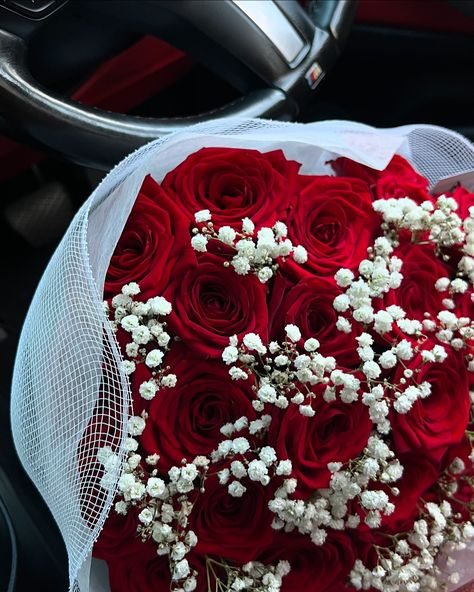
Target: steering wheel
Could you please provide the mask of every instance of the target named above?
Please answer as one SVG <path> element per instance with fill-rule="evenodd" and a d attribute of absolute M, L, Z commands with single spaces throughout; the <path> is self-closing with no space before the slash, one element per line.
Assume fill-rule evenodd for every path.
<path fill-rule="evenodd" d="M 356 0 L 313 0 L 306 3 L 306 10 L 295 0 L 98 0 L 0 0 L 0 111 L 4 123 L 11 132 L 29 142 L 57 153 L 71 161 L 96 168 L 107 169 L 142 144 L 192 124 L 229 116 L 256 117 L 291 120 L 296 118 L 302 106 L 310 100 L 319 81 L 337 60 L 353 19 L 356 6 Z M 85 106 L 57 95 L 41 86 L 32 76 L 28 68 L 27 55 L 29 39 L 44 22 L 58 17 L 62 11 L 73 9 L 88 18 L 102 21 L 104 27 L 119 27 L 157 36 L 196 58 L 244 94 L 241 98 L 212 111 L 189 117 L 155 119 L 117 114 Z"/>

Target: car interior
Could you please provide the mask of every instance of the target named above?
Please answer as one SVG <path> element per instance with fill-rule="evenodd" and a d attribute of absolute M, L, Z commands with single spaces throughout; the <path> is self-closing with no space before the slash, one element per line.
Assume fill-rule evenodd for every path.
<path fill-rule="evenodd" d="M 10 386 L 17 343 L 30 300 L 52 253 L 79 207 L 106 173 L 123 158 L 147 142 L 190 125 L 222 117 L 258 117 L 304 122 L 332 119 L 354 120 L 378 127 L 392 127 L 416 122 L 450 127 L 474 141 L 474 0 L 71 0 L 0 0 L 0 238 L 1 244 L 0 377 L 0 591 L 58 592 L 68 590 L 68 565 L 62 537 L 47 508 L 16 457 L 9 421 Z"/>

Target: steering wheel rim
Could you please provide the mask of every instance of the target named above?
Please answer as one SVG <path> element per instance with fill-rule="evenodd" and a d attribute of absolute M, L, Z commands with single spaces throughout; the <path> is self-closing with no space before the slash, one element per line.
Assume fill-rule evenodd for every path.
<path fill-rule="evenodd" d="M 75 9 L 86 11 L 104 22 L 122 24 L 141 32 L 155 34 L 185 50 L 192 51 L 207 65 L 246 93 L 239 99 L 212 111 L 195 116 L 163 119 L 152 119 L 113 113 L 80 104 L 56 95 L 43 87 L 32 77 L 27 65 L 28 35 L 19 35 L 17 31 L 0 30 L 0 111 L 10 130 L 27 141 L 59 154 L 76 163 L 106 170 L 135 149 L 147 142 L 193 124 L 224 117 L 258 117 L 289 120 L 295 119 L 301 106 L 310 99 L 318 83 L 337 59 L 349 30 L 356 8 L 356 0 L 311 0 L 306 13 L 296 0 L 218 0 L 188 0 L 155 2 L 148 0 L 101 0 L 93 2 L 74 2 Z M 173 37 L 176 30 L 181 32 L 179 42 Z"/>

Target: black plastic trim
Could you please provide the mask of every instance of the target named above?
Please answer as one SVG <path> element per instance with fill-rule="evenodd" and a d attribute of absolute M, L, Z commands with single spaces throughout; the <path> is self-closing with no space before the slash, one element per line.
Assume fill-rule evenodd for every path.
<path fill-rule="evenodd" d="M 18 556 L 17 542 L 15 530 L 13 523 L 5 503 L 0 494 L 0 514 L 5 524 L 9 539 L 10 551 L 10 574 L 5 592 L 14 592 L 15 590 L 17 576 Z M 5 549 L 1 552 L 4 553 Z"/>

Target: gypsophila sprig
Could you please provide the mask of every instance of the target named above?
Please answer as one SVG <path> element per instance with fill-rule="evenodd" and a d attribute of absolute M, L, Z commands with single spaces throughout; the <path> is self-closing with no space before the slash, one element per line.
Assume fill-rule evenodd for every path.
<path fill-rule="evenodd" d="M 313 416 L 312 402 L 315 396 L 310 387 L 320 384 L 330 385 L 330 377 L 335 368 L 336 363 L 333 357 L 324 357 L 318 351 L 319 344 L 316 339 L 307 340 L 301 349 L 297 344 L 301 337 L 301 331 L 294 325 L 287 325 L 286 329 L 287 339 L 282 343 L 272 342 L 266 347 L 257 334 L 245 334 L 240 345 L 236 336 L 230 337 L 229 346 L 224 349 L 222 356 L 223 361 L 230 366 L 229 373 L 233 380 L 245 380 L 252 375 L 257 381 L 253 388 L 256 394 L 253 406 L 256 411 L 263 411 L 266 405 L 273 405 L 280 409 L 285 409 L 291 404 L 298 405 L 301 415 Z M 359 382 L 352 375 L 341 373 L 341 381 L 348 396 L 359 388 Z"/>
<path fill-rule="evenodd" d="M 267 283 L 276 273 L 280 265 L 290 256 L 297 264 L 304 264 L 308 257 L 306 249 L 300 245 L 294 246 L 287 236 L 287 226 L 282 222 L 276 222 L 272 228 L 262 227 L 255 234 L 255 227 L 252 221 L 247 218 L 242 219 L 242 232 L 237 232 L 229 226 L 222 226 L 217 229 L 213 225 L 211 214 L 206 210 L 206 217 L 200 212 L 196 213 L 195 220 L 199 226 L 193 228 L 192 247 L 198 252 L 206 252 L 209 240 L 218 241 L 230 248 L 234 254 L 230 262 L 224 262 L 224 266 L 231 266 L 238 275 L 255 274 L 262 283 Z"/>
<path fill-rule="evenodd" d="M 442 573 L 442 565 L 435 559 L 442 554 L 450 555 L 455 551 L 464 549 L 474 536 L 474 529 L 471 521 L 459 522 L 453 520 L 451 506 L 448 501 L 440 504 L 426 503 L 421 509 L 420 518 L 415 522 L 412 530 L 393 537 L 393 544 L 386 546 L 375 546 L 379 564 L 373 569 L 366 568 L 361 560 L 357 560 L 350 576 L 350 582 L 356 590 L 371 588 L 385 592 L 446 590 L 448 584 L 457 583 L 459 575 L 454 571 L 450 575 Z"/>
<path fill-rule="evenodd" d="M 128 376 L 136 370 L 137 365 L 143 363 L 151 370 L 151 378 L 140 385 L 139 390 L 141 396 L 147 400 L 153 399 L 158 391 L 163 388 L 173 388 L 176 384 L 177 378 L 167 367 L 163 367 L 163 360 L 168 349 L 171 337 L 166 330 L 166 322 L 162 319 L 171 313 L 172 308 L 170 303 L 160 295 L 149 299 L 145 302 L 135 301 L 133 297 L 140 293 L 139 284 L 133 283 L 123 286 L 121 294 L 113 297 L 111 302 L 114 313 L 114 322 L 130 335 L 131 341 L 125 345 L 125 353 L 128 358 L 122 362 L 122 368 Z"/>

